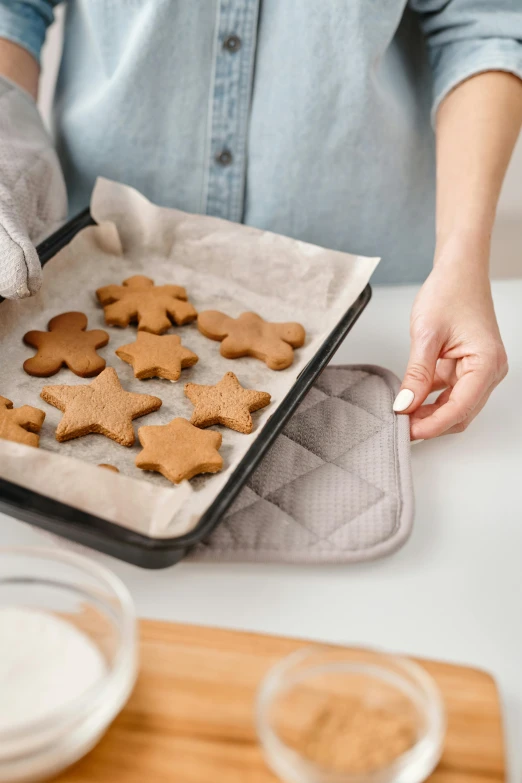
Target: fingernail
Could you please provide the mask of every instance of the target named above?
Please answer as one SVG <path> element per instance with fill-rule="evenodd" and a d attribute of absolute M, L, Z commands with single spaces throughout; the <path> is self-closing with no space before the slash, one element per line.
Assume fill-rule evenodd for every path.
<path fill-rule="evenodd" d="M 424 442 L 424 439 L 416 439 L 418 440 L 414 440 L 410 441 L 410 444 L 411 446 Z"/>
<path fill-rule="evenodd" d="M 408 389 L 402 389 L 398 394 L 393 404 L 393 412 L 402 412 L 409 408 L 413 401 L 415 396 L 414 392 Z"/>

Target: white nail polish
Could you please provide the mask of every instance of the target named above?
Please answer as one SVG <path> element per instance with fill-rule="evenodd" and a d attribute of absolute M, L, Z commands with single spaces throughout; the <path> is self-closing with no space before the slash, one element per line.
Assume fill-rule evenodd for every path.
<path fill-rule="evenodd" d="M 398 394 L 393 404 L 393 412 L 402 412 L 409 408 L 413 401 L 415 396 L 414 392 L 408 389 L 402 389 Z"/>

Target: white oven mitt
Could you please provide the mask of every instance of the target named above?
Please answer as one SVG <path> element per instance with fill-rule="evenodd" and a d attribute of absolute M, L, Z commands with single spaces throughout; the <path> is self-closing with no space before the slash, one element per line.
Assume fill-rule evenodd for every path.
<path fill-rule="evenodd" d="M 65 185 L 58 158 L 33 100 L 30 95 L 9 81 L 0 76 L 0 296 L 12 299 L 26 297 L 36 293 L 40 289 L 42 272 L 35 246 L 63 223 L 67 213 L 67 198 Z"/>

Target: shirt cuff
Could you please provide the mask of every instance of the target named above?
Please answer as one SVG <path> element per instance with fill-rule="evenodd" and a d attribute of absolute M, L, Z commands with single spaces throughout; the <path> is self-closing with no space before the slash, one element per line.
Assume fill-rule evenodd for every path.
<path fill-rule="evenodd" d="M 4 38 L 23 47 L 39 62 L 41 52 L 45 39 L 47 28 L 55 19 L 50 4 L 42 4 L 42 11 L 37 10 L 33 4 L 11 3 L 4 3 L 0 0 L 0 38 Z"/>
<path fill-rule="evenodd" d="M 502 71 L 511 73 L 522 79 L 522 43 L 514 39 L 498 38 L 489 38 L 464 41 L 458 41 L 430 48 L 430 57 L 433 73 L 433 97 L 431 118 L 434 125 L 437 110 L 441 102 L 451 90 L 464 80 L 474 75 L 488 71 Z"/>

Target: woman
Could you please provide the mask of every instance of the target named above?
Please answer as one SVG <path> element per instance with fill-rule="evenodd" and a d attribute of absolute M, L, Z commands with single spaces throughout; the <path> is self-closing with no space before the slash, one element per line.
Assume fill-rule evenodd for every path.
<path fill-rule="evenodd" d="M 134 186 L 155 202 L 251 224 L 333 248 L 383 257 L 375 282 L 409 282 L 426 279 L 411 313 L 411 359 L 394 410 L 410 414 L 413 440 L 462 431 L 474 419 L 508 368 L 493 308 L 488 273 L 490 239 L 500 187 L 522 122 L 522 7 L 519 0 L 351 0 L 284 0 L 210 0 L 198 3 L 162 0 L 110 4 L 104 0 L 71 0 L 67 4 L 65 42 L 55 102 L 56 158 L 29 97 L 37 94 L 40 50 L 53 15 L 54 0 L 0 0 L 0 193 L 0 294 L 17 298 L 37 292 L 41 273 L 33 244 L 66 216 L 64 172 L 72 214 L 86 204 L 98 173 Z M 432 390 L 442 390 L 436 404 L 422 405 Z"/>

